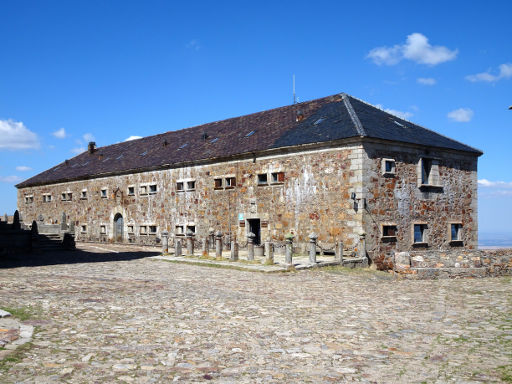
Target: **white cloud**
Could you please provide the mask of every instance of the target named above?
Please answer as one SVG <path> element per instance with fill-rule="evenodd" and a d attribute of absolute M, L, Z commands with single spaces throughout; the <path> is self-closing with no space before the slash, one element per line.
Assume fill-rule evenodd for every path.
<path fill-rule="evenodd" d="M 427 37 L 420 33 L 413 33 L 408 35 L 405 43 L 395 45 L 391 47 L 386 46 L 374 48 L 368 53 L 367 57 L 373 60 L 376 65 L 394 65 L 404 59 L 410 60 L 419 63 L 433 66 L 441 63 L 455 59 L 458 53 L 458 50 L 451 50 L 443 46 L 432 46 L 428 41 Z"/>
<path fill-rule="evenodd" d="M 474 114 L 474 112 L 469 108 L 460 108 L 447 113 L 447 117 L 454 121 L 459 122 L 469 122 L 472 118 Z"/>
<path fill-rule="evenodd" d="M 426 85 L 435 85 L 437 81 L 433 78 L 418 78 L 417 81 L 419 84 Z"/>
<path fill-rule="evenodd" d="M 485 179 L 479 179 L 478 182 L 478 186 L 482 188 L 479 192 L 479 196 L 485 198 L 493 198 L 507 196 L 512 196 L 512 182 L 498 181 L 492 181 Z"/>
<path fill-rule="evenodd" d="M 37 134 L 27 129 L 23 123 L 10 120 L 0 120 L 0 149 L 18 150 L 23 149 L 36 149 L 40 147 L 39 140 Z"/>
<path fill-rule="evenodd" d="M 25 166 L 16 166 L 16 170 L 19 171 L 23 172 L 26 171 L 31 171 L 32 169 L 31 167 Z"/>
<path fill-rule="evenodd" d="M 507 63 L 499 65 L 499 73 L 495 75 L 490 73 L 490 69 L 486 72 L 466 76 L 466 80 L 473 82 L 496 82 L 503 79 L 507 79 L 512 77 L 512 63 Z"/>
<path fill-rule="evenodd" d="M 400 111 L 392 109 L 386 108 L 384 108 L 381 104 L 377 104 L 376 107 L 384 111 L 400 118 L 406 120 L 410 119 L 413 115 L 413 113 L 405 111 Z"/>
<path fill-rule="evenodd" d="M 84 147 L 77 147 L 73 148 L 69 151 L 71 152 L 78 155 L 79 154 L 80 154 L 86 151 L 86 148 Z"/>
<path fill-rule="evenodd" d="M 95 141 L 95 137 L 90 133 L 87 133 L 83 135 L 83 139 L 87 142 L 91 142 Z"/>
<path fill-rule="evenodd" d="M 21 177 L 13 175 L 9 176 L 4 177 L 0 176 L 0 182 L 12 184 L 15 184 L 21 182 L 23 179 Z"/>
<path fill-rule="evenodd" d="M 65 128 L 61 127 L 63 128 L 58 129 L 58 130 L 53 132 L 52 135 L 56 137 L 56 138 L 63 139 L 67 136 L 65 129 Z"/>
<path fill-rule="evenodd" d="M 478 185 L 482 187 L 492 187 L 511 188 L 512 190 L 512 182 L 496 181 L 490 181 L 486 179 L 481 179 L 479 180 L 478 181 Z"/>
<path fill-rule="evenodd" d="M 130 136 L 123 141 L 127 142 L 125 141 L 130 141 L 140 139 L 143 137 L 139 136 L 133 135 L 131 136 Z"/>

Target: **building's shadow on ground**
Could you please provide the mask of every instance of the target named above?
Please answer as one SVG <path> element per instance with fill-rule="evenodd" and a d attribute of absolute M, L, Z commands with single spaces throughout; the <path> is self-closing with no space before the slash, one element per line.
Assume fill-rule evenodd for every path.
<path fill-rule="evenodd" d="M 126 261 L 159 255 L 159 252 L 147 251 L 119 252 L 120 253 L 107 252 L 103 253 L 89 252 L 78 249 L 73 251 L 61 251 L 38 253 L 17 254 L 3 255 L 0 256 L 0 268 L 6 268 L 29 267 L 64 264 L 89 263 L 119 261 Z"/>

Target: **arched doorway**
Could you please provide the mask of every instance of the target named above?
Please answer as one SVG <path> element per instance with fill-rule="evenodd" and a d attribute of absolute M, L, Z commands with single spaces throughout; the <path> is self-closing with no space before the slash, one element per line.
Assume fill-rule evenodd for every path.
<path fill-rule="evenodd" d="M 119 213 L 115 215 L 114 220 L 114 241 L 118 242 L 122 242 L 123 240 L 123 219 L 122 215 Z"/>

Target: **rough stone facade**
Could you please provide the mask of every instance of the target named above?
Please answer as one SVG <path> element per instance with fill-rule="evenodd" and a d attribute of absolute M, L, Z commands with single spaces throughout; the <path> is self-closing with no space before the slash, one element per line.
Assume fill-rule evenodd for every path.
<path fill-rule="evenodd" d="M 305 249 L 310 232 L 318 233 L 318 243 L 325 245 L 343 241 L 345 248 L 358 248 L 361 234 L 366 233 L 366 253 L 381 269 L 386 269 L 386 262 L 393 251 L 412 251 L 419 247 L 430 249 L 477 248 L 477 156 L 463 152 L 437 149 L 397 143 L 393 145 L 362 140 L 342 145 L 331 143 L 307 150 L 295 148 L 268 155 L 208 164 L 202 164 L 78 181 L 23 188 L 18 189 L 18 206 L 26 222 L 42 219 L 44 223 L 57 223 L 65 211 L 68 221 L 75 221 L 77 240 L 94 241 L 119 241 L 143 244 L 156 244 L 164 230 L 178 237 L 193 229 L 198 240 L 207 237 L 211 229 L 222 231 L 226 237 L 244 244 L 253 225 L 258 225 L 261 241 L 283 242 L 286 234 L 293 233 L 297 244 Z M 420 161 L 426 158 L 435 162 L 435 181 L 422 186 Z M 414 245 L 413 230 L 415 222 L 425 225 L 425 241 Z M 450 241 L 450 223 L 461 224 L 460 239 L 455 242 Z M 383 236 L 383 225 L 396 226 L 395 236 Z M 115 222 L 122 215 L 122 236 L 118 238 Z M 392 161 L 392 172 L 385 172 L 384 161 Z M 44 202 L 45 196 L 52 195 L 51 202 Z M 61 196 L 70 197 L 72 201 L 63 201 Z"/>

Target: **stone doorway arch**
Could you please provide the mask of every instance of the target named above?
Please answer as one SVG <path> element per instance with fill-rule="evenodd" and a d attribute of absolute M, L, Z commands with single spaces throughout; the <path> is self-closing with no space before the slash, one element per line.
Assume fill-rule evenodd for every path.
<path fill-rule="evenodd" d="M 117 242 L 122 242 L 123 240 L 123 233 L 124 223 L 123 216 L 119 213 L 117 213 L 114 217 L 114 241 Z"/>

